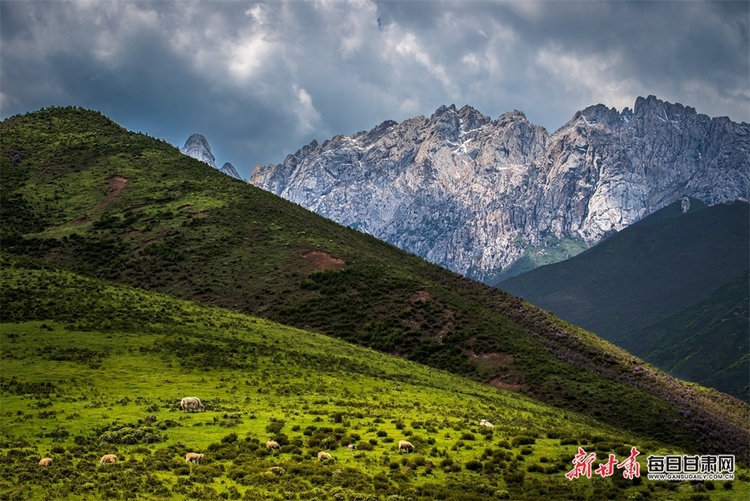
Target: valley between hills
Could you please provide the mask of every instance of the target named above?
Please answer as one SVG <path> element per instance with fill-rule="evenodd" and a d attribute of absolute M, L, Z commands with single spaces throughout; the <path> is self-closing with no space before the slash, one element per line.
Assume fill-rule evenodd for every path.
<path fill-rule="evenodd" d="M 516 297 L 437 266 L 368 235 L 337 224 L 185 156 L 166 142 L 128 131 L 97 112 L 75 108 L 50 108 L 7 119 L 0 124 L 0 237 L 2 244 L 2 383 L 0 496 L 10 499 L 70 498 L 342 499 L 746 499 L 749 493 L 750 406 L 734 397 L 669 376 L 623 350 Z M 738 467 L 735 482 L 658 482 L 614 476 L 569 480 L 565 477 L 579 446 L 603 459 L 610 453 L 621 459 L 635 446 L 645 474 L 646 456 L 657 454 L 735 454 Z M 178 400 L 190 393 L 204 399 L 204 413 L 181 413 Z M 96 465 L 105 452 L 119 455 L 117 465 Z M 416 451 L 404 455 L 397 449 L 398 440 L 411 440 Z M 200 465 L 184 463 L 188 451 L 206 454 Z M 316 455 L 329 450 L 335 461 L 323 464 Z M 42 456 L 53 457 L 53 467 L 39 467 Z M 264 447 L 271 438 L 281 444 L 278 452 Z M 480 419 L 490 420 L 495 428 L 480 427 Z"/>

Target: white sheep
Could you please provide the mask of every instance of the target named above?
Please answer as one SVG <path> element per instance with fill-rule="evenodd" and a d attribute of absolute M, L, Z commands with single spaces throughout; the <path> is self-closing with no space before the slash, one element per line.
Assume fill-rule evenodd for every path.
<path fill-rule="evenodd" d="M 273 440 L 269 440 L 266 444 L 267 449 L 275 449 L 279 450 L 280 448 L 280 444 L 277 442 Z"/>
<path fill-rule="evenodd" d="M 183 397 L 180 403 L 180 406 L 183 411 L 195 410 L 204 411 L 204 407 L 199 398 L 195 397 Z"/>
<path fill-rule="evenodd" d="M 335 460 L 332 455 L 324 451 L 320 451 L 317 456 L 319 461 L 324 462 Z"/>
<path fill-rule="evenodd" d="M 52 465 L 52 459 L 48 457 L 44 457 L 46 458 L 42 458 L 39 462 L 39 465 L 47 467 Z"/>
<path fill-rule="evenodd" d="M 191 462 L 195 464 L 199 464 L 200 460 L 204 457 L 204 454 L 200 453 L 187 453 L 185 457 L 186 458 L 186 462 Z"/>
<path fill-rule="evenodd" d="M 100 464 L 105 463 L 117 463 L 117 459 L 116 455 L 112 454 L 106 454 L 102 458 L 101 457 Z"/>
<path fill-rule="evenodd" d="M 398 444 L 398 450 L 400 453 L 403 449 L 404 450 L 408 453 L 414 451 L 414 447 L 411 443 L 407 441 L 401 440 Z"/>

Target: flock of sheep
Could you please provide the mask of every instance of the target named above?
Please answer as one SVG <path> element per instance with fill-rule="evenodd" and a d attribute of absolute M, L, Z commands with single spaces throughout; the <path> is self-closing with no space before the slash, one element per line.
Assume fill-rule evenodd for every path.
<path fill-rule="evenodd" d="M 181 400 L 180 405 L 181 410 L 186 411 L 205 411 L 204 406 L 198 397 L 186 397 Z M 185 457 L 187 463 L 199 464 L 200 460 L 205 456 L 201 453 L 187 453 Z M 407 441 L 401 440 L 398 444 L 398 449 L 399 453 L 402 451 L 409 453 L 414 451 L 414 445 Z M 320 451 L 317 456 L 318 460 L 325 463 L 336 460 L 331 454 L 325 451 Z M 113 454 L 106 454 L 101 459 L 99 464 L 110 463 L 117 463 L 117 457 Z M 266 444 L 266 448 L 270 450 L 280 450 L 280 444 L 273 440 L 269 440 Z M 38 464 L 41 466 L 52 466 L 52 459 L 48 457 L 43 457 Z M 271 467 L 269 470 L 278 475 L 284 474 L 284 470 L 280 467 Z M 479 424 L 484 427 L 491 428 L 495 427 L 489 421 L 482 419 Z M 348 450 L 354 450 L 355 446 L 349 443 Z"/>

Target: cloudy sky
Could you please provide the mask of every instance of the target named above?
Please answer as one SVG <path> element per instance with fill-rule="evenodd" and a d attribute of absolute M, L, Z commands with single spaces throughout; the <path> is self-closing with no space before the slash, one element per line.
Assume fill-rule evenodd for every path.
<path fill-rule="evenodd" d="M 181 146 L 192 132 L 206 135 L 220 166 L 230 160 L 246 179 L 256 164 L 276 163 L 312 140 L 367 130 L 387 119 L 400 121 L 418 115 L 429 115 L 442 104 L 471 105 L 492 118 L 512 109 L 524 110 L 529 120 L 554 132 L 583 107 L 600 103 L 619 109 L 633 106 L 636 96 L 653 94 L 666 101 L 683 103 L 711 116 L 726 115 L 736 121 L 750 121 L 749 2 L 713 1 L 406 1 L 344 0 L 328 1 L 25 1 L 0 0 L 0 114 L 1 118 L 51 105 L 77 105 L 99 110 L 129 129 L 141 131 Z"/>

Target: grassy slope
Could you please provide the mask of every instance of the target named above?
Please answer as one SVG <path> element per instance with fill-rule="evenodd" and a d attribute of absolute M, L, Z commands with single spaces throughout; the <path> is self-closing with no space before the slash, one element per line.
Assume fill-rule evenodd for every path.
<path fill-rule="evenodd" d="M 540 404 L 516 393 L 496 390 L 446 373 L 330 338 L 279 325 L 265 320 L 82 277 L 29 260 L 3 256 L 2 260 L 3 304 L 10 309 L 0 327 L 3 348 L 2 407 L 0 421 L 0 497 L 73 499 L 133 497 L 224 499 L 371 499 L 399 494 L 414 499 L 631 499 L 639 493 L 654 499 L 689 498 L 695 491 L 689 483 L 629 482 L 619 476 L 571 482 L 565 478 L 578 445 L 597 453 L 602 462 L 610 452 L 626 458 L 632 445 L 639 447 L 644 474 L 647 454 L 680 452 L 601 424 L 587 417 Z M 744 468 L 729 492 L 717 481 L 711 499 L 743 499 L 750 491 Z M 181 396 L 199 395 L 206 406 L 206 413 L 182 413 L 177 406 Z M 417 447 L 414 455 L 399 455 L 395 445 L 401 439 L 408 439 Z M 198 451 L 206 455 L 200 466 L 185 465 L 184 454 Z M 337 460 L 334 465 L 321 465 L 315 458 L 319 450 L 328 450 Z M 104 453 L 117 453 L 120 465 L 95 466 Z M 280 453 L 269 453 L 263 444 L 273 438 L 283 445 Z M 477 426 L 482 417 L 496 424 L 491 432 Z M 51 469 L 36 464 L 43 455 L 54 458 Z M 271 466 L 283 466 L 287 474 L 278 477 L 269 472 Z M 349 442 L 360 444 L 355 452 L 345 449 Z"/>
<path fill-rule="evenodd" d="M 536 247 L 528 246 L 522 256 L 500 272 L 495 278 L 486 280 L 487 283 L 499 283 L 510 278 L 526 273 L 541 266 L 552 264 L 566 260 L 585 251 L 588 247 L 583 239 L 574 239 L 566 238 L 562 239 L 552 238 L 548 238 Z"/>
<path fill-rule="evenodd" d="M 38 256 L 81 273 L 257 315 L 332 335 L 499 386 L 513 388 L 559 407 L 590 415 L 644 435 L 696 451 L 721 450 L 747 457 L 749 407 L 723 395 L 676 381 L 646 366 L 628 354 L 505 293 L 461 277 L 361 233 L 340 226 L 263 191 L 233 179 L 179 153 L 176 148 L 143 135 L 129 133 L 96 112 L 71 109 L 50 109 L 6 120 L 0 126 L 2 183 L 0 224 L 3 248 L 13 253 Z M 323 255 L 343 261 L 327 261 L 333 268 L 320 270 Z M 23 154 L 20 162 L 12 163 L 13 149 Z"/>
<path fill-rule="evenodd" d="M 678 377 L 721 389 L 746 401 L 750 400 L 750 391 L 748 379 L 750 372 L 750 348 L 748 336 L 750 295 L 750 285 L 747 269 L 743 274 L 716 290 L 705 299 L 651 326 L 626 336 L 616 342 L 638 356 Z"/>

